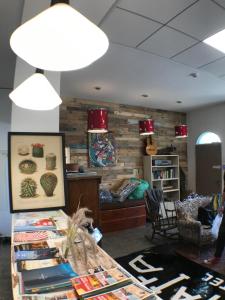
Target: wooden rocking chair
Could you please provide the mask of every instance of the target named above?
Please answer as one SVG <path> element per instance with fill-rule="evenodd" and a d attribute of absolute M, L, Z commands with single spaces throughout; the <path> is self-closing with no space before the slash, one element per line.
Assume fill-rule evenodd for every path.
<path fill-rule="evenodd" d="M 146 191 L 145 198 L 147 217 L 147 219 L 151 222 L 152 226 L 152 230 L 151 241 L 156 234 L 168 238 L 174 238 L 174 236 L 178 236 L 176 211 L 175 206 L 173 201 L 164 201 L 163 191 L 160 189 L 150 189 Z"/>

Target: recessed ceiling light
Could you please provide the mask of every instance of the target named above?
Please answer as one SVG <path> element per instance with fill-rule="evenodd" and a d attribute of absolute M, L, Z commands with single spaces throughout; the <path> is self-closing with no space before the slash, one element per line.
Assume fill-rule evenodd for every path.
<path fill-rule="evenodd" d="M 181 104 L 182 102 L 183 101 L 180 100 L 176 101 L 176 103 Z"/>
<path fill-rule="evenodd" d="M 221 31 L 202 41 L 205 43 L 211 46 L 224 53 L 225 53 L 225 29 Z"/>
<path fill-rule="evenodd" d="M 189 76 L 195 78 L 197 78 L 199 75 L 199 73 L 195 72 L 191 73 L 190 72 Z"/>
<path fill-rule="evenodd" d="M 144 98 L 148 98 L 150 96 L 147 94 L 142 94 L 141 96 Z"/>
<path fill-rule="evenodd" d="M 97 90 L 101 90 L 101 87 L 99 86 L 95 86 L 94 89 Z"/>

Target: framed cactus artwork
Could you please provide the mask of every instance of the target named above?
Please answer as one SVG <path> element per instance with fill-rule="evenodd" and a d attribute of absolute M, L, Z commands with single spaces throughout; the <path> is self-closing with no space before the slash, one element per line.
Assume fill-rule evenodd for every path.
<path fill-rule="evenodd" d="M 47 210 L 61 208 L 65 207 L 66 202 L 65 183 L 65 154 L 64 152 L 65 146 L 63 133 L 45 133 L 9 132 L 8 137 L 8 152 L 9 172 L 10 212 L 16 212 L 42 210 Z"/>

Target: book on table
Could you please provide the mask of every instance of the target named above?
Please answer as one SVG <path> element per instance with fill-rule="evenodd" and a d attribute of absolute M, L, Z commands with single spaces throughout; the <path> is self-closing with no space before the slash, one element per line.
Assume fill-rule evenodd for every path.
<path fill-rule="evenodd" d="M 16 251 L 14 255 L 15 259 L 15 261 L 30 260 L 37 260 L 54 258 L 59 256 L 59 249 L 56 247 L 52 247 L 54 248 L 47 248 L 32 250 L 22 250 Z"/>
<path fill-rule="evenodd" d="M 125 285 L 130 282 L 131 282 L 131 275 L 123 269 L 118 267 L 109 270 L 86 275 L 77 277 L 72 279 L 72 284 L 78 296 L 83 298 L 86 297 L 109 291 L 109 290 L 114 288 L 118 288 Z"/>
<path fill-rule="evenodd" d="M 23 291 L 23 293 L 31 294 L 34 293 L 44 293 L 54 291 L 61 288 L 72 288 L 71 279 L 79 275 L 74 271 L 69 263 L 62 263 L 55 266 L 37 269 L 29 270 L 24 270 L 21 272 Z"/>
<path fill-rule="evenodd" d="M 41 219 L 20 219 L 16 220 L 14 226 L 14 230 L 15 232 L 28 231 L 48 230 L 56 230 L 57 228 L 55 223 L 53 219 L 49 218 L 43 218 Z"/>
<path fill-rule="evenodd" d="M 23 260 L 17 261 L 17 269 L 20 273 L 21 272 L 24 270 L 31 270 L 43 268 L 49 267 L 56 266 L 62 263 L 65 263 L 65 259 L 62 258 L 62 257 L 59 257 L 55 258 L 46 259 L 38 260 Z"/>
<path fill-rule="evenodd" d="M 22 295 L 20 299 L 21 300 L 76 300 L 78 299 L 75 294 L 73 290 L 66 290 L 66 291 L 50 293 L 46 294 L 38 294 Z"/>
<path fill-rule="evenodd" d="M 38 230 L 40 231 L 16 232 L 14 234 L 14 242 L 20 243 L 18 242 L 24 242 L 28 243 L 29 242 L 45 240 L 50 239 L 54 239 L 61 238 L 66 236 L 66 231 L 64 230 L 41 230 L 43 231 Z"/>
<path fill-rule="evenodd" d="M 28 250 L 28 251 L 33 250 L 37 250 L 41 249 L 50 248 L 48 242 L 46 241 L 38 241 L 40 242 L 36 242 L 26 243 L 14 245 L 14 250 L 15 252 L 19 251 L 23 251 Z"/>
<path fill-rule="evenodd" d="M 156 299 L 154 294 L 148 289 L 143 286 L 142 286 L 137 283 L 132 283 L 121 288 L 113 290 L 109 292 L 95 295 L 96 296 L 89 297 L 85 297 L 82 299 L 89 300 L 123 300 L 121 299 L 128 300 L 145 300 Z"/>

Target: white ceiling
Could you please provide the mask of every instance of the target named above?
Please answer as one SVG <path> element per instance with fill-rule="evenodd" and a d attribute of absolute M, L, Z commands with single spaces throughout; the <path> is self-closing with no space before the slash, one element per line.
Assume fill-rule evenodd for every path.
<path fill-rule="evenodd" d="M 225 0 L 81 0 L 71 0 L 70 4 L 90 19 L 104 30 L 110 39 L 110 47 L 105 56 L 87 68 L 77 71 L 61 73 L 61 97 L 78 97 L 116 102 L 179 111 L 189 111 L 202 106 L 225 101 L 225 55 L 209 46 L 202 43 L 203 39 L 225 28 Z M 1 8 L 2 2 L 18 2 L 14 0 L 1 0 L 0 5 L 0 21 L 1 28 L 10 27 L 9 21 L 15 13 L 15 9 L 4 14 Z M 1 65 L 4 64 L 4 55 L 9 49 L 2 50 L 2 45 L 0 45 Z M 0 84 L 6 76 L 7 65 L 5 62 L 4 72 L 0 72 Z M 199 74 L 196 79 L 189 75 L 195 72 Z M 141 94 L 148 94 L 150 98 L 143 98 Z M 101 90 L 95 90 L 94 86 L 100 86 Z M 16 28 L 16 17 L 14 17 L 14 27 Z M 176 104 L 180 99 L 182 104 Z"/>

